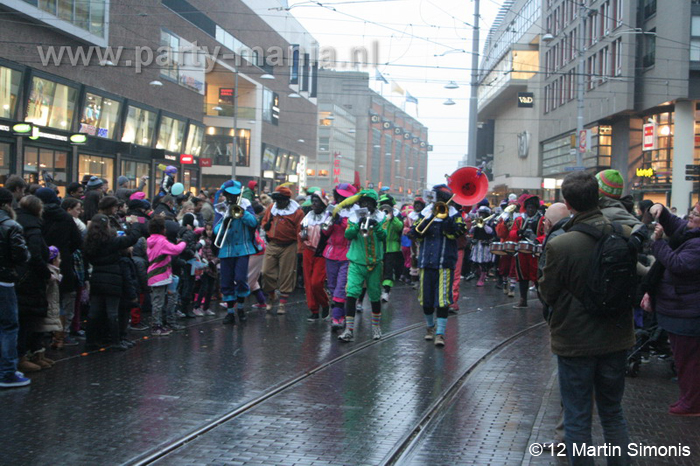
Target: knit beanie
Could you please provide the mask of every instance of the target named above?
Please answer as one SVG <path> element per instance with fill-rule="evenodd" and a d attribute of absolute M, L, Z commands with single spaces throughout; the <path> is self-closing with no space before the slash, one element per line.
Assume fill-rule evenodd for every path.
<path fill-rule="evenodd" d="M 55 204 L 61 204 L 54 190 L 50 188 L 39 188 L 35 193 L 36 197 L 37 197 L 42 201 L 44 205 Z"/>
<path fill-rule="evenodd" d="M 51 245 L 53 246 L 49 246 L 49 262 L 53 261 L 60 253 L 59 249 L 55 246 Z"/>
<path fill-rule="evenodd" d="M 195 216 L 191 213 L 187 213 L 183 216 L 182 221 L 182 226 L 190 226 L 195 227 L 195 220 L 196 220 Z"/>
<path fill-rule="evenodd" d="M 89 180 L 86 185 L 88 189 L 96 189 L 102 186 L 103 185 L 103 181 L 98 177 L 94 176 L 92 176 Z"/>
<path fill-rule="evenodd" d="M 624 187 L 624 181 L 619 171 L 611 169 L 604 170 L 595 175 L 598 182 L 599 190 L 600 197 L 605 196 L 615 199 L 621 199 Z"/>
<path fill-rule="evenodd" d="M 117 186 L 120 186 L 128 184 L 129 180 L 129 178 L 127 177 L 122 175 L 117 178 Z"/>

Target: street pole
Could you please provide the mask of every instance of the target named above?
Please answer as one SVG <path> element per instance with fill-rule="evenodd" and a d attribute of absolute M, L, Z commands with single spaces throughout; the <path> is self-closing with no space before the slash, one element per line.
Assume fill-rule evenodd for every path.
<path fill-rule="evenodd" d="M 468 166 L 476 166 L 477 134 L 478 104 L 478 81 L 479 75 L 478 71 L 479 63 L 479 0 L 474 0 L 474 22 L 473 33 L 472 56 L 472 65 L 471 88 L 469 112 L 468 150 L 467 154 Z"/>
<path fill-rule="evenodd" d="M 231 175 L 232 179 L 236 179 L 237 152 L 238 153 L 237 125 L 238 109 L 238 96 L 239 92 L 238 83 L 238 70 L 236 66 L 235 70 L 234 91 L 234 98 L 233 121 L 233 149 L 231 169 Z"/>
<path fill-rule="evenodd" d="M 576 167 L 583 167 L 583 157 L 581 136 L 584 128 L 584 86 L 585 58 L 584 54 L 585 42 L 584 37 L 585 33 L 584 16 L 586 12 L 586 8 L 583 1 L 581 1 L 579 11 L 578 62 L 577 99 L 577 130 L 576 139 L 577 147 L 575 148 L 576 154 Z"/>

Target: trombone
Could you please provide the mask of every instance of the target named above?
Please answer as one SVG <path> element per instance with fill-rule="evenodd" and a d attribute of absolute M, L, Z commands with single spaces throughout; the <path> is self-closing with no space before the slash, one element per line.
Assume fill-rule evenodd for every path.
<path fill-rule="evenodd" d="M 422 235 L 426 233 L 429 228 L 435 220 L 435 219 L 439 219 L 443 220 L 448 217 L 449 213 L 449 204 L 455 196 L 454 193 L 451 198 L 446 202 L 435 202 L 433 209 L 431 221 L 421 229 L 422 222 L 416 226 L 416 234 Z"/>
<path fill-rule="evenodd" d="M 475 223 L 476 223 L 475 227 L 478 228 L 484 228 L 484 225 L 495 217 L 496 217 L 497 214 L 492 214 L 492 215 L 486 218 L 480 217 L 480 216 L 476 218 Z"/>
<path fill-rule="evenodd" d="M 232 222 L 226 222 L 227 218 L 231 217 L 231 219 L 239 219 L 244 215 L 245 211 L 241 206 L 242 196 L 239 195 L 236 203 L 230 203 L 227 201 L 222 201 L 214 206 L 215 211 L 223 216 L 220 224 L 221 226 L 213 243 L 216 248 L 221 249 L 223 246 L 229 231 Z"/>

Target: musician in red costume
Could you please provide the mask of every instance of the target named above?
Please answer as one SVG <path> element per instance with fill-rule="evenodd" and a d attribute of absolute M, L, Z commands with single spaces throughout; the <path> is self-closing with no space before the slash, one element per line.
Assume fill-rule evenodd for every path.
<path fill-rule="evenodd" d="M 495 228 L 497 237 L 502 244 L 508 241 L 513 222 L 513 216 L 514 210 L 519 208 L 517 202 L 513 199 L 501 215 Z M 514 257 L 508 254 L 499 256 L 498 263 L 498 276 L 502 281 L 503 293 L 510 297 L 514 297 L 514 292 L 510 284 L 509 277 L 513 268 Z"/>
<path fill-rule="evenodd" d="M 508 239 L 510 241 L 517 242 L 526 241 L 530 243 L 542 243 L 544 239 L 544 218 L 541 212 L 539 212 L 540 201 L 539 197 L 532 195 L 521 196 L 521 216 L 516 218 L 510 231 Z M 529 287 L 529 282 L 537 283 L 537 258 L 532 254 L 519 252 L 514 256 L 515 266 L 515 274 L 519 284 L 520 300 L 518 304 L 512 307 L 519 309 L 528 308 L 527 295 Z"/>

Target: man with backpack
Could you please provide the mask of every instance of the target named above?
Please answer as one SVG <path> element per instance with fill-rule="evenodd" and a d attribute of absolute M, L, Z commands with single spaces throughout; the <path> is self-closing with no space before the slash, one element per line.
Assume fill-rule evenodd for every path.
<path fill-rule="evenodd" d="M 594 396 L 603 428 L 606 445 L 610 445 L 608 464 L 629 464 L 628 444 L 629 436 L 621 404 L 624 391 L 627 350 L 635 344 L 631 300 L 636 262 L 634 246 L 628 243 L 629 228 L 624 229 L 607 221 L 598 207 L 598 182 L 588 173 L 578 172 L 567 176 L 562 185 L 562 194 L 573 217 L 563 227 L 566 233 L 550 239 L 545 248 L 546 258 L 539 284 L 539 292 L 545 303 L 551 307 L 549 322 L 552 352 L 557 355 L 561 396 L 564 407 L 565 443 L 571 464 L 593 464 L 594 458 L 586 455 L 586 447 L 591 445 L 592 396 Z"/>

